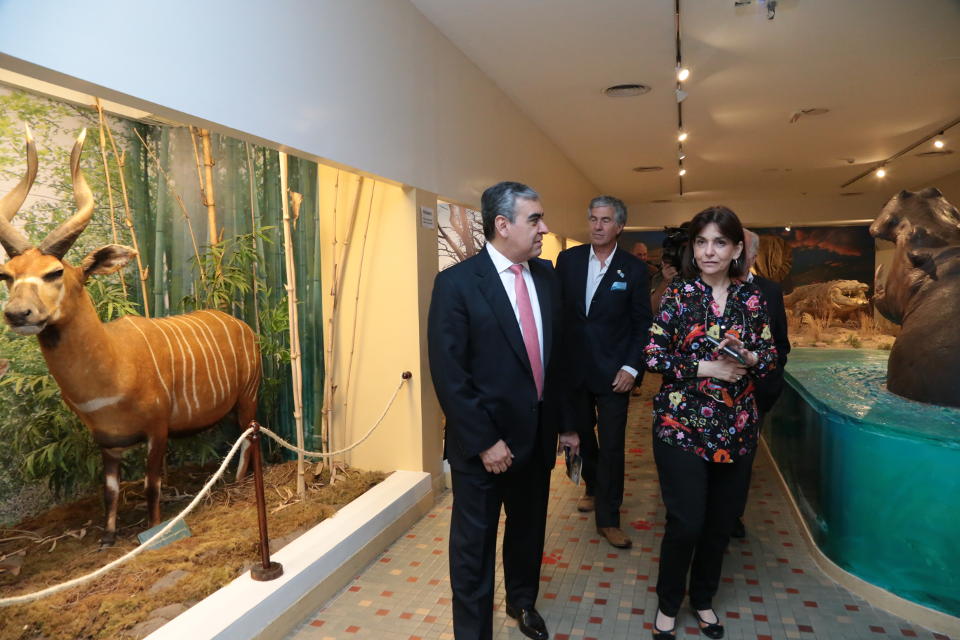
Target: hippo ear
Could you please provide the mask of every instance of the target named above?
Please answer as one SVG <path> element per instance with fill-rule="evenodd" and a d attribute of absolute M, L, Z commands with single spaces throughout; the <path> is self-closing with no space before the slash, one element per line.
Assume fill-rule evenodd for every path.
<path fill-rule="evenodd" d="M 914 193 L 910 191 L 906 190 L 901 190 L 897 197 L 900 199 L 907 199 L 913 197 Z"/>
<path fill-rule="evenodd" d="M 937 280 L 937 268 L 932 254 L 928 252 L 910 251 L 907 256 L 912 266 L 925 272 L 932 280 Z"/>
<path fill-rule="evenodd" d="M 942 197 L 942 192 L 938 189 L 934 187 L 928 187 L 920 192 L 920 195 L 924 198 L 938 198 Z"/>

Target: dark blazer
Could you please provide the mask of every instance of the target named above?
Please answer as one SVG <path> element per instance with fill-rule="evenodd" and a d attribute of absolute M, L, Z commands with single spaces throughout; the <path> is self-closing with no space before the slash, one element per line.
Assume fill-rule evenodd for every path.
<path fill-rule="evenodd" d="M 533 258 L 528 263 L 536 288 L 541 315 L 543 336 L 544 396 L 540 403 L 519 324 L 501 280 L 487 251 L 483 250 L 474 256 L 439 273 L 435 280 L 428 320 L 429 361 L 435 389 L 446 418 L 444 456 L 457 471 L 485 473 L 479 454 L 503 439 L 514 454 L 513 467 L 536 459 L 550 469 L 554 464 L 559 422 L 559 390 L 555 372 L 560 335 L 560 293 L 557 278 L 549 261 Z"/>
<path fill-rule="evenodd" d="M 586 313 L 585 294 L 590 245 L 583 244 L 561 252 L 557 262 L 557 273 L 560 279 L 563 302 L 564 335 L 563 340 L 563 366 L 567 383 L 574 386 L 585 385 L 592 393 L 606 393 L 611 391 L 611 385 L 618 370 L 625 364 L 639 371 L 636 384 L 640 384 L 645 367 L 642 358 L 651 318 L 648 271 L 645 263 L 621 248 L 617 249 L 607 270 L 592 299 L 589 314 Z"/>
<path fill-rule="evenodd" d="M 766 304 L 770 320 L 770 326 L 773 339 L 777 352 L 777 369 L 757 381 L 755 395 L 759 410 L 763 413 L 768 412 L 773 406 L 782 391 L 784 380 L 784 369 L 790 349 L 786 317 L 781 286 L 777 283 L 763 277 L 754 275 L 752 280 L 760 289 L 762 297 Z"/>

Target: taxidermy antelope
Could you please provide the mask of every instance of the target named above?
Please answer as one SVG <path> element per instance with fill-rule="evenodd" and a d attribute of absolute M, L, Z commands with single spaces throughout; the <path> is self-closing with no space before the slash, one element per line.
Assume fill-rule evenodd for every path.
<path fill-rule="evenodd" d="M 10 289 L 3 316 L 12 331 L 22 335 L 36 335 L 50 372 L 59 385 L 64 401 L 89 429 L 102 452 L 106 522 L 101 545 L 115 542 L 120 459 L 124 449 L 146 441 L 148 453 L 145 487 L 150 527 L 160 522 L 160 477 L 168 436 L 190 435 L 213 425 L 233 409 L 242 428 L 255 416 L 262 364 L 255 335 L 248 325 L 220 311 L 206 310 L 154 320 L 127 316 L 102 324 L 84 285 L 90 276 L 115 273 L 137 254 L 129 247 L 113 244 L 91 251 L 76 268 L 62 258 L 88 224 L 94 208 L 93 196 L 79 168 L 85 130 L 78 138 L 71 154 L 71 173 L 77 212 L 35 246 L 9 222 L 22 205 L 38 171 L 35 143 L 27 129 L 27 172 L 16 187 L 0 201 L 0 240 L 10 259 L 0 266 L 0 277 Z M 238 478 L 246 472 L 250 453 L 247 449 L 238 468 Z"/>

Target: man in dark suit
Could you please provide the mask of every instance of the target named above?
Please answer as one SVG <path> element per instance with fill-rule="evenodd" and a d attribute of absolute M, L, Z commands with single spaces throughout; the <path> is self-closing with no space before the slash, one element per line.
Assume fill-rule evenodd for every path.
<path fill-rule="evenodd" d="M 750 271 L 755 263 L 759 252 L 759 235 L 745 228 L 745 256 L 748 281 L 757 284 L 761 292 L 761 296 L 766 303 L 770 321 L 770 327 L 777 353 L 778 367 L 766 376 L 756 381 L 755 396 L 762 423 L 763 416 L 771 409 L 782 391 L 784 381 L 783 374 L 790 348 L 782 288 L 776 282 L 755 274 Z M 735 538 L 744 538 L 746 534 L 741 512 L 731 536 Z"/>
<path fill-rule="evenodd" d="M 585 512 L 594 510 L 598 532 L 617 548 L 629 548 L 633 544 L 620 527 L 620 509 L 623 499 L 625 430 L 630 391 L 642 380 L 642 353 L 651 320 L 647 264 L 617 246 L 617 238 L 624 228 L 627 213 L 623 202 L 611 196 L 600 196 L 591 201 L 588 213 L 591 242 L 560 252 L 557 263 L 557 273 L 561 281 L 565 333 L 563 343 L 564 376 L 567 382 L 568 418 L 580 436 L 586 494 L 578 503 L 578 510 Z"/>
<path fill-rule="evenodd" d="M 549 636 L 536 604 L 544 542 L 550 472 L 555 462 L 558 436 L 560 382 L 554 374 L 561 331 L 559 284 L 549 262 L 536 258 L 541 252 L 543 234 L 548 232 L 538 194 L 526 185 L 505 181 L 486 189 L 481 200 L 486 249 L 437 275 L 434 286 L 428 324 L 429 359 L 435 389 L 446 418 L 444 455 L 451 467 L 454 499 L 449 545 L 454 631 L 457 640 L 492 638 L 496 538 L 501 504 L 507 516 L 504 532 L 503 559 L 507 614 L 517 619 L 520 630 L 531 639 L 546 640 Z M 579 438 L 575 433 L 559 433 L 560 441 L 576 453 Z"/>

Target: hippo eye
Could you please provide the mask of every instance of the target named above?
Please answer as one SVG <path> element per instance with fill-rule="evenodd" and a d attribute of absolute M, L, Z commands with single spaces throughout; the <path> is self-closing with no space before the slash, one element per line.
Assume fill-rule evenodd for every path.
<path fill-rule="evenodd" d="M 5 273 L 0 273 L 0 281 L 9 285 L 10 282 L 12 282 L 12 278 L 9 274 Z"/>
<path fill-rule="evenodd" d="M 46 282 L 54 282 L 60 279 L 63 275 L 63 269 L 57 269 L 59 270 L 52 271 L 43 275 L 43 280 Z"/>

